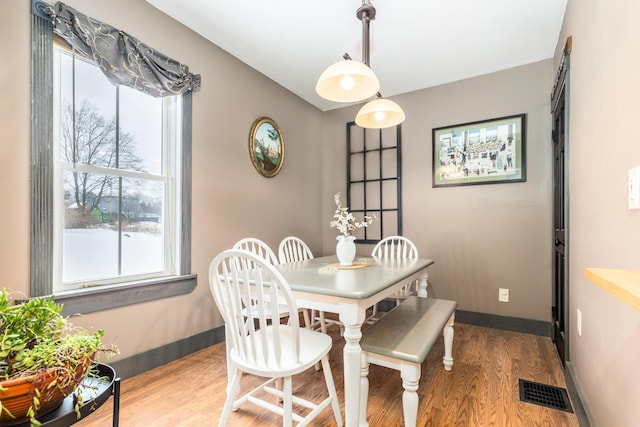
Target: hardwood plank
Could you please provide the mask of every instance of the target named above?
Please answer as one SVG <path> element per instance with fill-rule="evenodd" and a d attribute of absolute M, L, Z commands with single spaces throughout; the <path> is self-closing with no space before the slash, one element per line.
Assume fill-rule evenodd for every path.
<path fill-rule="evenodd" d="M 519 378 L 566 388 L 563 372 L 550 338 L 457 323 L 453 346 L 454 364 L 452 372 L 444 371 L 442 363 L 444 348 L 442 338 L 437 341 L 423 365 L 419 391 L 420 402 L 417 426 L 447 427 L 520 426 L 579 426 L 576 415 L 519 401 Z M 120 425 L 130 427 L 154 425 L 154 427 L 196 426 L 212 426 L 217 424 L 225 398 L 226 376 L 225 345 L 221 343 L 196 353 L 123 381 L 121 391 Z M 397 371 L 371 364 L 368 420 L 371 427 L 402 426 L 401 381 Z M 250 426 L 281 425 L 281 418 L 248 404 L 230 415 L 229 426 Z M 327 396 L 322 373 L 311 369 L 294 379 L 294 388 L 306 396 Z M 342 349 L 344 344 L 337 327 L 328 329 L 335 342 L 330 355 L 332 369 L 339 397 L 343 403 Z M 81 427 L 102 427 L 111 425 L 112 398 L 92 415 L 75 425 Z M 327 408 L 312 425 L 324 427 L 335 426 L 331 411 Z M 258 379 L 245 375 L 241 382 L 244 388 L 258 383 Z"/>

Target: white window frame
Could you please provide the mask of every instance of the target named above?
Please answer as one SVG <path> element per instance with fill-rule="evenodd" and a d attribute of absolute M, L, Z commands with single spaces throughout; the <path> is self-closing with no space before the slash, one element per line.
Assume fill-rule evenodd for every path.
<path fill-rule="evenodd" d="M 61 99 L 60 85 L 61 79 L 60 72 L 59 55 L 67 53 L 72 61 L 79 60 L 96 67 L 95 63 L 72 52 L 64 52 L 65 48 L 54 46 L 53 68 L 54 78 L 54 160 L 54 226 L 53 233 L 54 243 L 53 290 L 57 292 L 76 289 L 85 285 L 85 281 L 63 282 L 63 243 L 64 239 L 63 190 L 64 172 L 93 173 L 112 176 L 161 182 L 165 185 L 163 217 L 164 229 L 164 271 L 135 275 L 111 277 L 91 281 L 92 285 L 110 284 L 174 275 L 177 270 L 177 263 L 179 259 L 179 230 L 175 225 L 180 218 L 179 205 L 180 198 L 179 183 L 179 175 L 181 131 L 182 107 L 180 100 L 181 96 L 169 96 L 161 99 L 163 105 L 162 132 L 163 174 L 157 174 L 85 164 L 76 164 L 61 159 L 60 152 L 61 147 L 60 134 L 61 103 L 56 101 Z"/>

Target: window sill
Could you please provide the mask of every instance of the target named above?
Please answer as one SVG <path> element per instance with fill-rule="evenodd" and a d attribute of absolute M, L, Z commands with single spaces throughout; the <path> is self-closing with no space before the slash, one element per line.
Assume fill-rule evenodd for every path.
<path fill-rule="evenodd" d="M 91 288 L 86 288 L 70 291 L 65 291 L 54 295 L 54 300 L 58 303 L 64 304 L 63 316 L 68 316 L 78 314 L 84 314 L 126 306 L 190 293 L 194 290 L 197 283 L 197 275 L 184 275 L 167 277 L 134 282 L 122 283 Z"/>

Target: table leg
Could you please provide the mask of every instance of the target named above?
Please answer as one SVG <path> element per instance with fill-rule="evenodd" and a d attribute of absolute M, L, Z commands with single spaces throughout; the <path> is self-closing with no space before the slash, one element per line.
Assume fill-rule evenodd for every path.
<path fill-rule="evenodd" d="M 343 352 L 344 362 L 344 377 L 345 399 L 345 423 L 346 427 L 358 426 L 359 421 L 360 389 L 360 367 L 362 351 L 359 343 L 362 336 L 361 329 L 361 325 L 354 325 L 344 324 L 344 338 L 346 342 Z"/>
<path fill-rule="evenodd" d="M 361 328 L 365 318 L 367 305 L 361 306 L 357 303 L 341 304 L 339 310 L 340 320 L 344 326 L 343 336 L 345 340 L 345 345 L 343 350 L 344 370 L 344 379 L 345 427 L 355 427 L 359 425 L 360 390 L 362 350 L 360 345 L 360 341 L 362 336 Z"/>
<path fill-rule="evenodd" d="M 427 298 L 428 296 L 428 290 L 427 292 L 428 284 L 428 273 L 425 269 L 423 278 L 419 280 L 418 297 L 422 297 Z"/>
<path fill-rule="evenodd" d="M 369 363 L 366 356 L 363 355 L 361 363 L 361 371 L 360 394 L 360 407 L 359 411 L 360 415 L 359 427 L 368 427 L 367 416 L 368 395 L 369 389 L 368 372 L 369 374 Z"/>

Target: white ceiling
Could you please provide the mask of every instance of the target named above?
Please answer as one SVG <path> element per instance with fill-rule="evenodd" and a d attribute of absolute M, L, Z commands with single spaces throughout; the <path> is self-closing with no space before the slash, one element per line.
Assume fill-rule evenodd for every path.
<path fill-rule="evenodd" d="M 370 22 L 370 65 L 380 80 L 382 96 L 387 97 L 551 58 L 557 42 L 567 0 L 370 0 L 377 11 L 376 19 Z M 317 79 L 327 66 L 342 59 L 343 53 L 349 53 L 353 59 L 362 60 L 362 23 L 354 13 L 362 4 L 362 0 L 146 0 L 151 4 L 323 111 L 344 106 L 323 99 L 314 92 Z"/>

